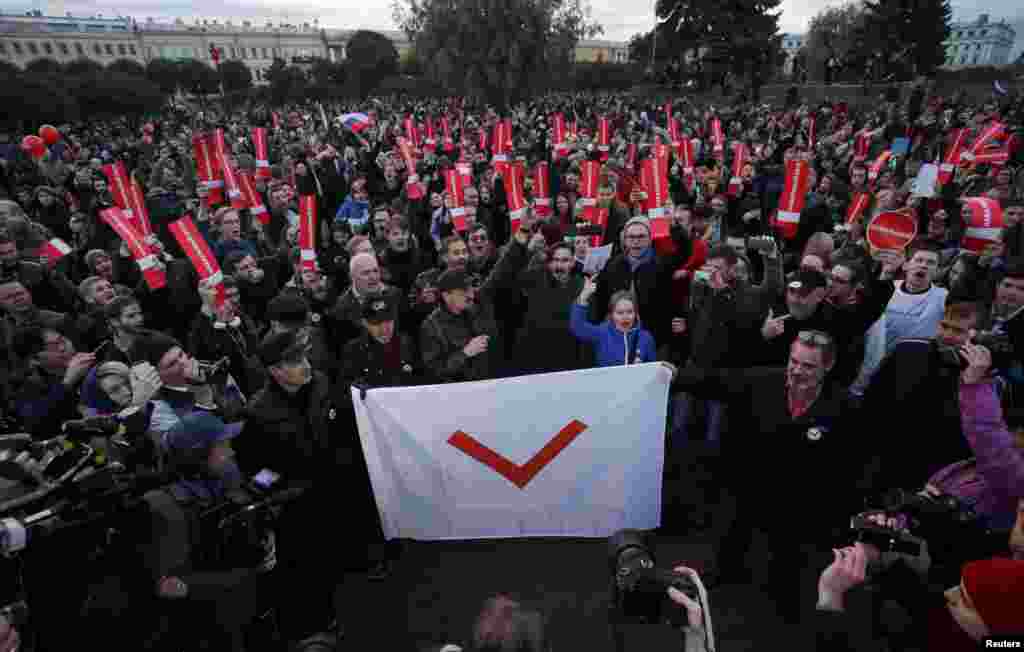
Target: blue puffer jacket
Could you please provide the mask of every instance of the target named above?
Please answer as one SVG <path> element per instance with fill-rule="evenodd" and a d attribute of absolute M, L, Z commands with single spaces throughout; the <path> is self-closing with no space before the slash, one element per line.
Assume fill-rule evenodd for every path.
<path fill-rule="evenodd" d="M 355 200 L 350 194 L 339 208 L 335 216 L 335 222 L 347 222 L 351 228 L 353 233 L 362 233 L 370 220 L 369 209 L 369 202 L 361 200 Z"/>
<path fill-rule="evenodd" d="M 656 349 L 653 336 L 637 324 L 627 333 L 621 333 L 608 319 L 597 325 L 590 323 L 587 317 L 588 308 L 575 303 L 571 306 L 570 329 L 574 336 L 580 340 L 591 344 L 594 350 L 597 366 L 617 366 L 626 364 L 626 355 L 637 341 L 634 363 L 656 362 Z"/>

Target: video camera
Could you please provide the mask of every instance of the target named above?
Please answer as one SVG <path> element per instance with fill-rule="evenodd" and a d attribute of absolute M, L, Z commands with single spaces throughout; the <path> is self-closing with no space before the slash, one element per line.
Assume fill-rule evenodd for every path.
<path fill-rule="evenodd" d="M 851 529 L 856 535 L 856 540 L 874 545 L 882 553 L 897 553 L 919 558 L 923 556 L 923 544 L 927 544 L 933 566 L 948 569 L 957 575 L 961 566 L 968 561 L 990 557 L 1006 545 L 1005 535 L 988 529 L 973 509 L 954 496 L 947 494 L 914 493 L 896 488 L 866 501 L 871 509 L 851 518 Z"/>
<path fill-rule="evenodd" d="M 667 591 L 671 586 L 699 602 L 698 588 L 689 578 L 656 566 L 654 554 L 647 544 L 641 531 L 626 529 L 615 533 L 609 540 L 609 560 L 612 577 L 611 606 L 612 622 L 624 624 L 667 624 L 677 627 L 683 627 L 687 625 L 685 611 L 669 599 Z"/>

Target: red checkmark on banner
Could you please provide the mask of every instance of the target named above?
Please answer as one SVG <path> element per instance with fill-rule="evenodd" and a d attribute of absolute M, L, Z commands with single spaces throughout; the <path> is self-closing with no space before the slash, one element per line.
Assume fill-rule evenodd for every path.
<path fill-rule="evenodd" d="M 571 443 L 587 426 L 579 420 L 573 420 L 559 431 L 547 444 L 522 466 L 518 465 L 479 442 L 468 434 L 460 430 L 450 436 L 448 443 L 486 466 L 491 468 L 522 489 L 547 465 Z"/>

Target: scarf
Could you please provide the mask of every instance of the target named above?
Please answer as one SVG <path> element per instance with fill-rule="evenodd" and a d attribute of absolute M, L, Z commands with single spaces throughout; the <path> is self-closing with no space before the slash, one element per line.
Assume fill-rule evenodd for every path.
<path fill-rule="evenodd" d="M 630 271 L 635 273 L 639 267 L 645 264 L 655 262 L 655 251 L 652 247 L 648 247 L 642 252 L 640 256 L 635 258 L 627 254 L 626 259 L 630 267 Z"/>

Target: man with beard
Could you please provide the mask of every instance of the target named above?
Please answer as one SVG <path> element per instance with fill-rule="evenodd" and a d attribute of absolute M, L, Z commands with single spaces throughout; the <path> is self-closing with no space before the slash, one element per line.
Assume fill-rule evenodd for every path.
<path fill-rule="evenodd" d="M 497 289 L 507 283 L 527 262 L 526 248 L 532 234 L 533 214 L 528 210 L 514 239 L 485 282 L 475 290 L 462 262 L 461 269 L 448 269 L 436 280 L 436 291 L 440 292 L 440 303 L 423 323 L 420 330 L 421 350 L 425 367 L 438 382 L 458 382 L 493 378 L 500 368 L 502 352 L 498 343 L 498 328 L 494 316 L 494 296 Z M 449 255 L 460 243 L 450 242 Z"/>
<path fill-rule="evenodd" d="M 548 248 L 545 268 L 529 269 L 520 273 L 512 286 L 525 297 L 527 309 L 523 321 L 515 339 L 516 368 L 521 374 L 545 373 L 583 368 L 593 359 L 592 353 L 573 336 L 569 329 L 570 308 L 583 287 L 583 277 L 576 270 L 572 244 L 558 243 Z M 523 246 L 514 240 L 509 247 Z"/>
<path fill-rule="evenodd" d="M 138 300 L 130 296 L 117 297 L 108 304 L 104 310 L 106 316 L 111 337 L 108 345 L 103 347 L 99 354 L 97 359 L 99 363 L 111 361 L 121 362 L 130 365 L 134 364 L 133 353 L 139 336 L 143 333 L 144 315 Z"/>
<path fill-rule="evenodd" d="M 861 361 L 848 354 L 863 338 L 864 334 L 883 312 L 894 290 L 892 280 L 902 265 L 902 257 L 886 256 L 879 276 L 865 288 L 864 300 L 857 304 L 840 306 L 825 300 L 829 293 L 830 277 L 814 269 L 801 269 L 786 288 L 785 302 L 788 313 L 777 317 L 770 311 L 760 331 L 765 341 L 762 363 L 769 366 L 783 363 L 791 344 L 801 331 L 816 330 L 828 333 L 836 345 L 836 356 L 833 372 L 835 381 L 847 386 L 855 377 Z"/>
<path fill-rule="evenodd" d="M 21 259 L 21 254 L 16 242 L 6 230 L 0 230 L 0 280 L 17 280 L 29 290 L 40 307 L 60 312 L 67 312 L 73 310 L 76 304 L 76 292 L 74 287 L 64 275 L 47 269 L 47 267 L 38 263 Z"/>
<path fill-rule="evenodd" d="M 355 255 L 350 262 L 350 274 L 352 282 L 349 288 L 339 297 L 332 314 L 336 330 L 335 336 L 339 338 L 339 346 L 359 336 L 362 330 L 361 322 L 363 301 L 370 297 L 384 297 L 395 300 L 397 305 L 402 306 L 403 296 L 400 290 L 382 281 L 380 267 L 375 255 L 364 253 Z M 400 313 L 405 311 L 400 307 Z"/>
<path fill-rule="evenodd" d="M 672 275 L 689 257 L 691 250 L 689 236 L 681 226 L 673 224 L 671 228 L 671 236 L 676 245 L 674 254 L 670 256 L 658 256 L 652 244 L 651 228 L 647 220 L 642 218 L 633 218 L 627 222 L 622 232 L 621 242 L 623 253 L 610 260 L 598 279 L 598 288 L 596 298 L 592 305 L 602 313 L 607 307 L 611 296 L 619 290 L 631 290 L 637 298 L 641 323 L 654 337 L 656 342 L 668 342 L 672 309 L 665 300 L 671 296 Z M 594 314 L 591 321 L 599 321 L 603 315 Z"/>
<path fill-rule="evenodd" d="M 801 589 L 814 583 L 795 579 L 807 571 L 818 573 L 827 563 L 816 558 L 819 551 L 830 546 L 834 530 L 843 529 L 849 514 L 856 511 L 858 497 L 851 489 L 861 470 L 855 453 L 856 432 L 848 430 L 850 408 L 845 388 L 825 380 L 834 363 L 835 349 L 831 336 L 818 331 L 802 331 L 791 345 L 787 366 L 779 368 L 710 369 L 691 365 L 676 373 L 672 387 L 705 399 L 729 402 L 731 427 L 722 442 L 723 480 L 736 502 L 735 512 L 718 547 L 715 563 L 720 583 L 749 583 L 752 578 L 744 559 L 755 530 L 763 531 L 765 545 L 773 559 L 766 577 L 752 577 L 768 586 L 785 619 L 796 625 L 802 612 L 814 604 L 802 600 Z M 830 509 L 812 519 L 779 520 L 777 503 L 810 487 L 819 494 L 829 496 Z M 780 469 L 796 469 L 800 472 L 780 473 Z"/>

